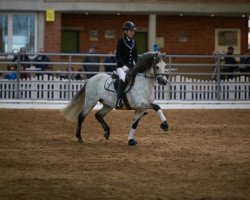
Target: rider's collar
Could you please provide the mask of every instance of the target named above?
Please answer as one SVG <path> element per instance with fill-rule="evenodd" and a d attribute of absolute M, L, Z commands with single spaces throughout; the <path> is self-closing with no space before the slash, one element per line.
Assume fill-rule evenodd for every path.
<path fill-rule="evenodd" d="M 127 41 L 131 41 L 132 39 L 127 36 L 125 36 Z"/>

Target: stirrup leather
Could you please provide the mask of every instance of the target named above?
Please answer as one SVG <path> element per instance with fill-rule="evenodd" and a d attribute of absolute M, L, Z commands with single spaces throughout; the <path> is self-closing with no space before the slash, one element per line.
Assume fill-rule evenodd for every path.
<path fill-rule="evenodd" d="M 116 105 L 116 109 L 121 109 L 124 105 L 123 100 L 121 98 L 117 100 Z"/>

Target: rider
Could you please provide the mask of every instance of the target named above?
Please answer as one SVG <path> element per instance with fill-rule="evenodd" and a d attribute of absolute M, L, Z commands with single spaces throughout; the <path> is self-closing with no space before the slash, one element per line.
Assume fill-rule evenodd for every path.
<path fill-rule="evenodd" d="M 117 43 L 116 50 L 117 68 L 117 72 L 119 76 L 119 79 L 117 91 L 117 96 L 116 109 L 122 108 L 123 106 L 123 101 L 124 91 L 126 72 L 129 68 L 133 68 L 136 62 L 138 57 L 136 41 L 133 38 L 135 34 L 136 27 L 134 23 L 130 21 L 128 21 L 123 24 L 123 37 L 120 38 Z"/>

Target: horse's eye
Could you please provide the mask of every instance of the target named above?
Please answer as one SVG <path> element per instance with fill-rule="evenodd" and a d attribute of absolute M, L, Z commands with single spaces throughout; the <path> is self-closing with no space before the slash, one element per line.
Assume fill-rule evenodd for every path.
<path fill-rule="evenodd" d="M 155 66 L 155 69 L 158 70 L 159 70 L 159 66 Z"/>

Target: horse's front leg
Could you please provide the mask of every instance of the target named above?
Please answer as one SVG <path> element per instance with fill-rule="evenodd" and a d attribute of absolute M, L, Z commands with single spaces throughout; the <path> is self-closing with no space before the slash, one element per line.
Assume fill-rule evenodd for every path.
<path fill-rule="evenodd" d="M 135 131 L 141 118 L 144 114 L 144 111 L 146 110 L 136 110 L 133 119 L 131 126 L 131 127 L 128 138 L 128 145 L 133 146 L 137 144 L 137 143 L 134 139 Z"/>
<path fill-rule="evenodd" d="M 159 116 L 161 121 L 161 123 L 160 128 L 164 130 L 165 131 L 167 131 L 169 126 L 168 125 L 166 118 L 163 113 L 159 105 L 151 103 L 153 104 L 149 105 L 153 108 L 151 109 L 154 109 Z"/>

